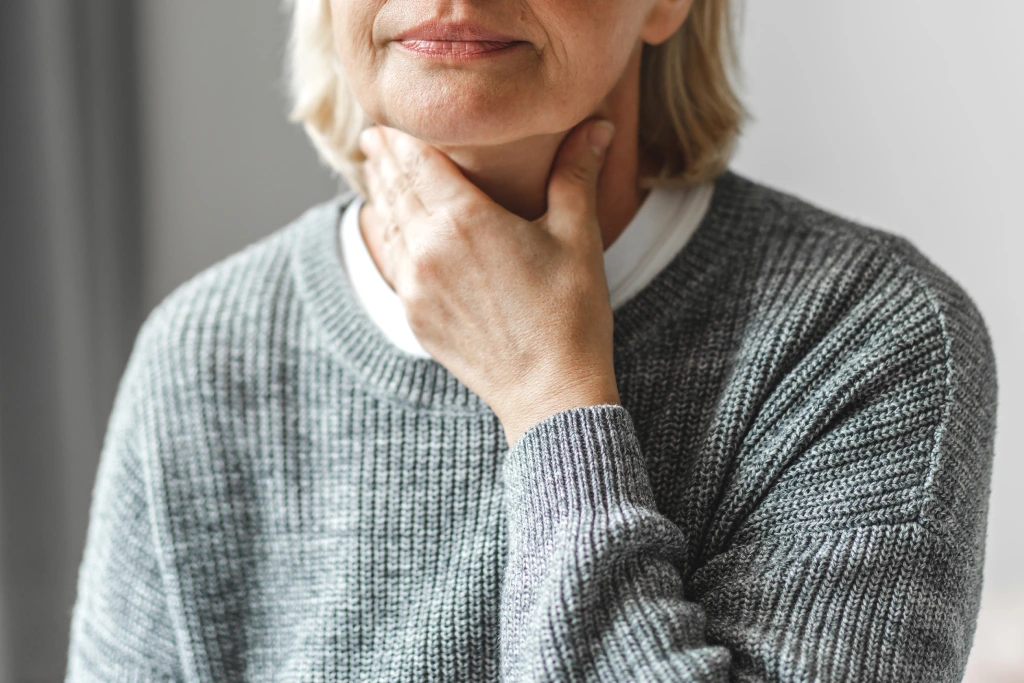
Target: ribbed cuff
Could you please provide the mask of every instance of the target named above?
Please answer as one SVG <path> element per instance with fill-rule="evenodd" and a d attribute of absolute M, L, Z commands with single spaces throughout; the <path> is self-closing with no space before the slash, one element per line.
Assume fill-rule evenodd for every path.
<path fill-rule="evenodd" d="M 531 526 L 544 526 L 584 514 L 616 513 L 621 507 L 655 506 L 644 460 L 629 412 L 621 405 L 605 404 L 573 408 L 551 415 L 524 432 L 506 454 L 503 469 L 507 505 L 512 516 L 528 515 Z"/>

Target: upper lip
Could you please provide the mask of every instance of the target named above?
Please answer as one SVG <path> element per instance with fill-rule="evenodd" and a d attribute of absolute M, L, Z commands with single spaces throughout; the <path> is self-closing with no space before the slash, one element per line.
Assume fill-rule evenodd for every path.
<path fill-rule="evenodd" d="M 420 24 L 399 34 L 394 41 L 411 40 L 458 42 L 493 41 L 498 42 L 519 42 L 516 38 L 489 29 L 479 24 L 471 22 L 443 22 L 432 20 Z"/>

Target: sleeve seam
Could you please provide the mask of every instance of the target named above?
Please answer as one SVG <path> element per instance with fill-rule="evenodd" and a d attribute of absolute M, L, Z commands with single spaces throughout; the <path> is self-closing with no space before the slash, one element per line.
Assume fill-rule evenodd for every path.
<path fill-rule="evenodd" d="M 928 467 L 921 485 L 921 496 L 916 515 L 913 519 L 922 529 L 926 529 L 945 541 L 945 535 L 941 529 L 933 527 L 924 513 L 925 507 L 930 503 L 934 505 L 939 504 L 932 491 L 933 480 L 940 464 L 941 453 L 946 441 L 953 400 L 953 355 L 947 317 L 936 297 L 934 292 L 917 268 L 910 263 L 899 250 L 898 242 L 891 245 L 890 253 L 902 272 L 918 289 L 934 313 L 942 336 L 943 363 L 945 371 L 943 385 L 945 394 L 942 400 L 942 415 L 932 434 L 932 445 L 928 459 Z M 898 238 L 890 237 L 888 241 L 897 242 Z"/>
<path fill-rule="evenodd" d="M 942 413 L 932 433 L 932 444 L 928 457 L 928 466 L 920 486 L 921 494 L 915 515 L 907 521 L 916 523 L 939 536 L 944 536 L 942 530 L 930 524 L 924 511 L 929 502 L 939 504 L 931 489 L 948 429 L 953 400 L 953 358 L 949 328 L 947 317 L 936 297 L 934 291 L 918 268 L 902 253 L 905 248 L 917 249 L 909 241 L 902 237 L 882 230 L 837 217 L 842 224 L 856 226 L 861 237 L 891 259 L 898 271 L 914 286 L 933 312 L 941 335 L 944 373 L 943 384 Z"/>

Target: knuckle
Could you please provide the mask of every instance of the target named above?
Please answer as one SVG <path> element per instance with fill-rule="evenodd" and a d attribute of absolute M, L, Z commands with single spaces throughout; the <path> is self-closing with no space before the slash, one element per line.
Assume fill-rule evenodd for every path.
<path fill-rule="evenodd" d="M 427 175 L 426 171 L 427 165 L 427 161 L 425 153 L 421 150 L 415 150 L 411 155 L 408 161 L 409 177 L 411 184 L 420 185 L 426 180 Z"/>
<path fill-rule="evenodd" d="M 429 283 L 435 281 L 440 272 L 440 265 L 438 255 L 438 249 L 431 243 L 426 240 L 417 240 L 409 245 L 408 250 L 409 266 L 415 282 L 420 283 Z"/>
<path fill-rule="evenodd" d="M 579 184 L 585 184 L 589 183 L 590 177 L 590 173 L 588 168 L 579 164 L 573 164 L 567 168 L 568 177 L 573 182 Z"/>
<path fill-rule="evenodd" d="M 403 182 L 408 189 L 419 188 L 422 183 L 422 166 L 419 152 L 411 151 L 402 159 L 402 178 Z"/>
<path fill-rule="evenodd" d="M 436 223 L 439 235 L 460 240 L 467 238 L 471 232 L 470 227 L 471 221 L 467 219 L 467 215 L 455 206 L 447 205 L 435 210 L 433 218 Z"/>
<path fill-rule="evenodd" d="M 383 196 L 385 201 L 388 206 L 394 206 L 396 203 L 401 191 L 400 182 L 401 181 L 384 185 L 383 190 Z"/>
<path fill-rule="evenodd" d="M 403 195 L 408 194 L 411 189 L 411 180 L 406 174 L 399 174 L 395 180 L 395 189 L 397 195 Z"/>

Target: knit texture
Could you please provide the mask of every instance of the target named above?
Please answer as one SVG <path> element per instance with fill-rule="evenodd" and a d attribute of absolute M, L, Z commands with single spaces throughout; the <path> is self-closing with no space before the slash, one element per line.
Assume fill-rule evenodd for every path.
<path fill-rule="evenodd" d="M 691 239 L 665 270 L 614 314 L 614 361 L 622 404 L 579 407 L 548 416 L 508 447 L 500 422 L 484 402 L 433 359 L 414 358 L 389 343 L 360 308 L 337 261 L 337 221 L 352 192 L 342 194 L 184 283 L 153 311 L 141 329 L 120 386 L 101 454 L 70 631 L 68 681 L 901 681 L 959 681 L 970 649 L 980 597 L 996 411 L 995 363 L 983 320 L 962 289 L 902 238 L 846 220 L 730 171 L 717 178 L 711 207 Z"/>

